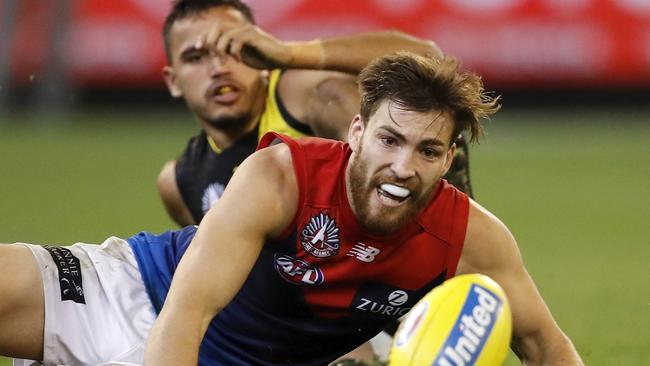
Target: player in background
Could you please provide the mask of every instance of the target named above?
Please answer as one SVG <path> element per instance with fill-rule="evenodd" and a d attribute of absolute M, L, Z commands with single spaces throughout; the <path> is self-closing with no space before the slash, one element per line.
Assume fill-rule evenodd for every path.
<path fill-rule="evenodd" d="M 359 34 L 351 36 L 302 42 L 282 42 L 256 26 L 250 7 L 238 0 L 180 0 L 175 3 L 165 22 L 163 33 L 169 65 L 164 67 L 163 74 L 171 95 L 183 99 L 200 124 L 201 132 L 190 140 L 185 150 L 177 160 L 167 162 L 159 174 L 157 186 L 165 206 L 172 219 L 181 226 L 199 223 L 207 211 L 221 196 L 234 171 L 244 159 L 254 151 L 260 137 L 270 130 L 292 136 L 314 135 L 342 140 L 346 139 L 349 122 L 359 109 L 359 96 L 356 84 L 357 73 L 374 58 L 396 51 L 404 50 L 423 55 L 441 56 L 441 52 L 433 42 L 423 40 L 395 31 Z M 451 183 L 471 196 L 466 145 L 463 137 L 458 137 L 455 162 L 447 176 Z"/>

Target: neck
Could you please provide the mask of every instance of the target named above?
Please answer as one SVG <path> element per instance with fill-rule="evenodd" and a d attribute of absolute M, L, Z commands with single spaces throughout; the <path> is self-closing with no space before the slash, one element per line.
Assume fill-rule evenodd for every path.
<path fill-rule="evenodd" d="M 255 101 L 250 114 L 250 118 L 245 121 L 222 126 L 216 126 L 205 120 L 200 120 L 202 128 L 220 150 L 225 150 L 241 138 L 255 129 L 265 109 L 266 101 L 266 97 L 267 89 L 262 85 L 258 85 L 257 92 L 253 97 Z"/>
<path fill-rule="evenodd" d="M 260 117 L 259 113 L 242 124 L 220 127 L 216 127 L 205 121 L 201 121 L 201 126 L 207 135 L 214 143 L 218 149 L 223 150 L 228 148 L 245 135 L 254 130 L 258 123 Z"/>
<path fill-rule="evenodd" d="M 345 186 L 346 198 L 353 214 L 356 218 L 358 214 L 353 200 L 351 191 L 350 172 L 351 166 L 353 162 L 356 154 L 352 152 L 346 166 L 345 173 L 345 183 L 344 181 Z"/>

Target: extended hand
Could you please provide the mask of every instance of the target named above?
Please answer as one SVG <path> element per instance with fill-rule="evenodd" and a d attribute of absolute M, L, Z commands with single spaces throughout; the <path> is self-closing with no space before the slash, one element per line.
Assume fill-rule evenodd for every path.
<path fill-rule="evenodd" d="M 216 51 L 218 55 L 229 55 L 253 68 L 262 69 L 284 68 L 291 62 L 291 53 L 289 48 L 284 42 L 280 41 L 262 30 L 257 26 L 250 24 L 241 25 L 240 23 L 219 23 L 211 28 L 208 32 L 199 38 L 196 45 L 197 48 L 205 48 Z"/>

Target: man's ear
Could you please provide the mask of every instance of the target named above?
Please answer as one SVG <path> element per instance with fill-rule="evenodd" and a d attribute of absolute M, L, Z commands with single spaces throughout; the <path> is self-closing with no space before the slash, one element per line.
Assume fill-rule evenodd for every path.
<path fill-rule="evenodd" d="M 175 98 L 178 98 L 183 96 L 182 90 L 177 86 L 176 81 L 176 77 L 174 69 L 171 66 L 167 65 L 163 67 L 162 72 L 166 85 L 171 96 Z"/>
<path fill-rule="evenodd" d="M 361 142 L 362 135 L 365 128 L 363 121 L 361 119 L 360 115 L 357 114 L 353 119 L 349 126 L 348 135 L 348 143 L 352 150 L 356 152 Z"/>
<path fill-rule="evenodd" d="M 444 170 L 442 176 L 446 175 L 450 168 L 452 164 L 456 149 L 457 148 L 455 143 L 452 143 L 446 154 L 446 160 L 444 166 Z"/>

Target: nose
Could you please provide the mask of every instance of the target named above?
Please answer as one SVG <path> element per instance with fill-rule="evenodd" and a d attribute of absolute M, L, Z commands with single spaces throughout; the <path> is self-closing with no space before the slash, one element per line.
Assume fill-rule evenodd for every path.
<path fill-rule="evenodd" d="M 397 153 L 396 153 L 393 161 L 390 166 L 391 170 L 395 174 L 396 178 L 405 180 L 415 176 L 416 172 L 415 167 L 414 157 L 414 153 L 406 149 L 402 149 Z"/>
<path fill-rule="evenodd" d="M 211 78 L 222 76 L 228 72 L 227 65 L 227 56 L 220 55 L 213 51 L 209 55 L 209 74 Z"/>

